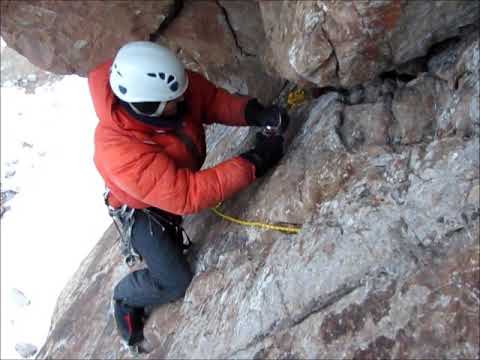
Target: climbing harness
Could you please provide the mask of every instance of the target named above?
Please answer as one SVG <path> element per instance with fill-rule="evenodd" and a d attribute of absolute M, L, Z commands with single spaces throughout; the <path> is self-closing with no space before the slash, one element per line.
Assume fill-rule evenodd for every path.
<path fill-rule="evenodd" d="M 107 188 L 104 193 L 103 197 L 109 213 L 120 236 L 121 244 L 121 252 L 125 262 L 128 267 L 132 267 L 138 262 L 142 262 L 143 258 L 134 248 L 132 244 L 132 231 L 134 223 L 134 216 L 135 212 L 140 211 L 146 215 L 149 221 L 149 231 L 151 236 L 154 236 L 152 222 L 154 222 L 162 228 L 162 231 L 166 231 L 166 225 L 175 231 L 175 235 L 181 242 L 184 254 L 187 252 L 192 243 L 190 238 L 185 230 L 181 225 L 180 221 L 175 221 L 173 217 L 165 213 L 160 210 L 156 211 L 149 209 L 138 209 L 130 208 L 126 205 L 116 208 L 111 207 L 108 203 L 108 196 L 111 191 Z"/>
<path fill-rule="evenodd" d="M 150 233 L 153 237 L 153 229 L 151 223 L 152 221 L 161 227 L 164 232 L 165 230 L 165 224 L 169 226 L 175 230 L 176 235 L 181 241 L 182 247 L 184 252 L 186 252 L 192 244 L 191 240 L 188 234 L 179 221 L 175 221 L 172 216 L 170 216 L 160 210 L 142 209 L 140 210 L 145 213 L 149 219 Z"/>
<path fill-rule="evenodd" d="M 116 208 L 111 207 L 108 203 L 108 196 L 110 191 L 107 187 L 103 195 L 105 203 L 107 207 L 109 215 L 112 217 L 114 224 L 120 236 L 121 246 L 121 252 L 128 267 L 132 267 L 138 262 L 142 261 L 141 255 L 136 252 L 131 243 L 131 237 L 134 220 L 135 209 L 130 208 L 126 205 Z"/>
<path fill-rule="evenodd" d="M 263 222 L 255 221 L 244 220 L 240 219 L 227 215 L 220 211 L 220 207 L 222 203 L 219 203 L 218 205 L 211 209 L 211 211 L 220 217 L 228 221 L 241 225 L 260 228 L 282 232 L 290 234 L 296 234 L 300 232 L 302 226 L 296 225 L 291 225 L 287 226 L 283 225 L 277 225 Z"/>

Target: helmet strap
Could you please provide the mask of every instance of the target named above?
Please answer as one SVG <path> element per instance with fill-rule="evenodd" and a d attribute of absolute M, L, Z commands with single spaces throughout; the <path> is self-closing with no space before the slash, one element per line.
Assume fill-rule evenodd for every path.
<path fill-rule="evenodd" d="M 128 104 L 133 111 L 137 114 L 145 116 L 156 117 L 160 116 L 163 112 L 167 103 L 168 102 L 159 102 L 159 105 L 157 109 L 154 113 L 144 113 L 137 109 L 132 103 L 128 103 Z"/>

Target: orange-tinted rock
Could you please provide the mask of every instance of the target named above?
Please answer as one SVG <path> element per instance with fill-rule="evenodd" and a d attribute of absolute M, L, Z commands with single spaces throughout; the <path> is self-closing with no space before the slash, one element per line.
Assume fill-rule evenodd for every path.
<path fill-rule="evenodd" d="M 139 40 L 147 40 L 170 15 L 173 11 L 175 0 L 153 1 L 52 1 L 45 0 L 31 1 L 18 0 L 13 1 L 7 0 L 1 2 L 1 32 L 2 36 L 9 46 L 28 58 L 33 64 L 43 69 L 60 74 L 68 74 L 75 73 L 83 76 L 95 65 L 113 56 L 118 48 L 128 41 Z"/>
<path fill-rule="evenodd" d="M 257 3 L 253 1 L 240 1 L 186 1 L 180 13 L 162 33 L 157 41 L 171 47 L 182 59 L 186 66 L 205 75 L 208 79 L 232 92 L 257 97 L 264 103 L 269 103 L 280 90 L 282 83 L 278 77 L 268 75 L 262 64 L 261 58 L 264 51 L 265 36 Z"/>
<path fill-rule="evenodd" d="M 284 77 L 298 83 L 309 82 L 319 86 L 338 85 L 349 87 L 366 81 L 385 71 L 402 64 L 414 58 L 426 55 L 432 45 L 444 39 L 456 36 L 463 26 L 478 22 L 479 3 L 471 1 L 429 1 L 389 0 L 376 2 L 324 1 L 261 1 L 260 4 L 267 38 L 272 52 L 268 62 Z"/>

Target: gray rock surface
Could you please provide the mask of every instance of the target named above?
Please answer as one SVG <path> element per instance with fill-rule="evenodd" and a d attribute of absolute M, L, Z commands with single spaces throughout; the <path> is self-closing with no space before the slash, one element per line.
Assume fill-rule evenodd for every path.
<path fill-rule="evenodd" d="M 436 56 L 432 57 L 428 64 L 430 71 L 437 77 L 446 82 L 452 91 L 452 95 L 446 100 L 443 110 L 438 119 L 436 130 L 438 136 L 457 133 L 464 136 L 470 136 L 473 134 L 480 135 L 479 110 L 479 102 L 480 86 L 478 81 L 480 65 L 479 40 L 478 33 L 473 32 L 472 34 L 462 39 L 454 46 L 448 48 Z"/>
<path fill-rule="evenodd" d="M 480 134 L 479 113 L 479 96 L 480 92 L 479 73 L 479 37 L 477 32 L 473 31 L 428 60 L 428 71 L 419 73 L 414 79 L 403 81 L 401 75 L 397 73 L 383 79 L 378 78 L 348 90 L 343 96 L 343 101 L 346 105 L 340 132 L 347 146 L 351 147 L 363 144 L 411 144 L 430 139 L 454 135 L 469 137 Z"/>
<path fill-rule="evenodd" d="M 223 221 L 208 211 L 187 218 L 184 224 L 195 243 L 190 258 L 195 276 L 183 300 L 157 308 L 148 321 L 145 332 L 155 350 L 141 357 L 149 359 L 169 358 L 477 358 L 479 353 L 480 243 L 480 153 L 479 134 L 474 132 L 469 136 L 451 132 L 438 136 L 435 132 L 444 112 L 452 107 L 450 95 L 462 90 L 451 88 L 432 69 L 409 82 L 383 79 L 362 85 L 363 94 L 354 105 L 347 101 L 354 92 L 344 94 L 333 90 L 316 99 L 298 106 L 290 111 L 292 126 L 288 139 L 288 150 L 278 167 L 247 189 L 222 205 L 222 209 L 230 215 L 242 218 L 302 225 L 302 230 L 297 236 L 245 227 Z M 110 301 L 113 286 L 127 271 L 118 254 L 115 230 L 111 227 L 86 259 L 59 298 L 48 339 L 37 358 L 128 358 L 132 356 L 120 343 L 112 317 Z M 252 133 L 247 129 L 231 129 L 216 127 L 210 131 L 208 166 L 247 147 Z M 468 67 L 477 57 L 478 46 L 455 47 L 452 53 Z M 411 122 L 402 112 L 409 111 L 419 121 Z M 469 75 L 474 86 L 479 78 L 476 71 Z M 458 111 L 450 116 L 457 121 Z M 398 134 L 397 142 L 389 134 Z M 478 123 L 478 110 L 473 115 Z"/>
<path fill-rule="evenodd" d="M 363 144 L 383 145 L 389 143 L 389 137 L 388 130 L 393 121 L 393 117 L 387 103 L 382 101 L 371 104 L 361 104 L 349 106 L 345 108 L 343 123 L 341 129 L 341 133 L 347 146 L 351 148 Z"/>
<path fill-rule="evenodd" d="M 395 120 L 395 127 L 392 132 L 392 136 L 395 141 L 405 144 L 417 143 L 423 140 L 424 136 L 433 135 L 436 120 L 442 112 L 444 103 L 452 96 L 446 83 L 435 78 L 427 73 L 422 75 L 408 83 L 403 87 L 396 91 L 393 99 L 392 108 L 392 114 Z"/>
<path fill-rule="evenodd" d="M 453 1 L 414 1 L 404 0 L 366 1 L 297 1 L 282 0 L 260 2 L 266 35 L 270 45 L 270 53 L 267 58 L 272 68 L 276 69 L 281 76 L 298 83 L 312 83 L 318 86 L 338 85 L 349 87 L 362 83 L 384 72 L 399 66 L 415 58 L 427 55 L 431 46 L 440 41 L 458 35 L 464 26 L 478 22 L 479 18 L 479 3 L 467 0 Z"/>
<path fill-rule="evenodd" d="M 16 191 L 12 190 L 4 190 L 0 191 L 0 219 L 9 209 L 10 211 L 10 206 L 6 205 L 6 203 L 12 199 L 17 193 Z"/>
<path fill-rule="evenodd" d="M 25 359 L 30 358 L 35 355 L 36 351 L 37 353 L 37 349 L 34 345 L 27 343 L 18 343 L 15 345 L 15 349 L 20 356 Z"/>

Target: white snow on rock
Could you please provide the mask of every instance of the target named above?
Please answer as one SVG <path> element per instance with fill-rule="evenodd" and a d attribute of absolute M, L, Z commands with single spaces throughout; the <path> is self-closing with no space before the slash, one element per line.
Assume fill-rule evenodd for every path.
<path fill-rule="evenodd" d="M 18 192 L 8 200 L 8 209 L 1 219 L 1 359 L 19 358 L 15 344 L 30 344 L 38 349 L 43 345 L 49 329 L 51 316 L 59 293 L 109 225 L 110 221 L 102 200 L 103 182 L 93 164 L 93 146 L 94 130 L 98 120 L 92 107 L 86 78 L 67 76 L 58 82 L 37 88 L 34 94 L 29 94 L 17 87 L 1 87 L 1 190 Z"/>
<path fill-rule="evenodd" d="M 31 304 L 30 300 L 26 297 L 24 293 L 18 289 L 12 288 L 10 292 L 11 299 L 14 304 L 21 308 L 25 307 Z"/>
<path fill-rule="evenodd" d="M 33 356 L 37 351 L 37 347 L 31 344 L 27 343 L 18 343 L 14 346 L 16 351 L 22 358 L 29 358 Z"/>

